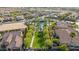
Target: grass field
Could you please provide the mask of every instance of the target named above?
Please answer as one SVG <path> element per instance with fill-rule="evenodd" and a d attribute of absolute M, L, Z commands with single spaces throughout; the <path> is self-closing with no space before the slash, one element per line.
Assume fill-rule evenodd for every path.
<path fill-rule="evenodd" d="M 45 48 L 44 40 L 43 37 L 43 33 L 41 32 L 35 32 L 35 38 L 33 44 L 33 48 L 37 48 L 37 49 L 41 48 Z"/>

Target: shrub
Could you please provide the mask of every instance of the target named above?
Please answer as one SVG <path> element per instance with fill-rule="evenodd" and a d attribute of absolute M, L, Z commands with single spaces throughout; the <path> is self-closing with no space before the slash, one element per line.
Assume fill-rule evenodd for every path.
<path fill-rule="evenodd" d="M 62 45 L 58 46 L 58 50 L 59 49 L 62 51 L 68 51 L 69 49 L 67 45 L 68 44 L 60 44 Z"/>

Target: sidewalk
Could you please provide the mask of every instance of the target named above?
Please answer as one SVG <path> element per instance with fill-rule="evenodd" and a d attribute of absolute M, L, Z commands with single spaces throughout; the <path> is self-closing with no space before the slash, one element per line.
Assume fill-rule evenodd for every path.
<path fill-rule="evenodd" d="M 30 46 L 30 48 L 32 48 L 35 35 L 34 36 L 35 32 L 36 31 L 34 31 L 32 39 Z"/>

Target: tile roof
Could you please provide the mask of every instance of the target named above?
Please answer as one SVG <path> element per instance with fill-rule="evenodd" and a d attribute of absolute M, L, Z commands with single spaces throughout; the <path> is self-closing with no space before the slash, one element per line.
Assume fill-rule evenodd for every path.
<path fill-rule="evenodd" d="M 13 23 L 9 24 L 4 24 L 0 25 L 0 31 L 5 31 L 14 30 L 21 29 L 25 29 L 27 26 L 22 23 Z"/>

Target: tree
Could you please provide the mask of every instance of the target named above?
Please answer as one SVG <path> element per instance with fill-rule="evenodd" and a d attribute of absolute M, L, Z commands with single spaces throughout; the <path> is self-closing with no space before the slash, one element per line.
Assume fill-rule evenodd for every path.
<path fill-rule="evenodd" d="M 58 19 L 61 21 L 62 20 L 64 20 L 69 17 L 72 13 L 68 12 L 69 13 L 65 13 L 61 15 L 60 15 Z"/>
<path fill-rule="evenodd" d="M 78 28 L 78 25 L 74 22 L 72 25 L 73 28 Z"/>
<path fill-rule="evenodd" d="M 46 34 L 50 31 L 48 31 L 48 27 L 44 27 L 44 31 L 43 29 L 44 34 Z"/>
<path fill-rule="evenodd" d="M 0 42 L 2 39 L 2 34 L 0 32 Z"/>
<path fill-rule="evenodd" d="M 52 22 L 51 25 L 51 26 L 53 30 L 56 26 L 56 22 Z"/>
<path fill-rule="evenodd" d="M 48 27 L 44 27 L 43 32 L 43 37 L 45 40 L 50 38 L 49 33 Z"/>
<path fill-rule="evenodd" d="M 43 38 L 45 39 L 45 40 L 50 38 L 49 34 L 44 34 Z"/>
<path fill-rule="evenodd" d="M 70 20 L 74 22 L 76 21 L 76 17 L 74 16 L 70 16 Z"/>
<path fill-rule="evenodd" d="M 52 38 L 53 32 L 55 31 L 53 31 L 51 26 L 48 27 L 50 37 Z"/>
<path fill-rule="evenodd" d="M 59 43 L 59 39 L 53 39 L 53 43 Z"/>
<path fill-rule="evenodd" d="M 30 32 L 29 31 L 26 35 L 25 39 L 24 40 L 25 48 L 29 48 L 30 46 L 30 42 L 32 41 L 30 41 L 32 38 L 32 33 Z"/>
<path fill-rule="evenodd" d="M 27 26 L 29 27 L 27 31 L 26 35 L 24 39 L 24 42 L 25 48 L 30 48 L 30 44 L 32 39 L 34 28 L 34 26 L 32 25 Z"/>
<path fill-rule="evenodd" d="M 46 39 L 45 42 L 47 48 L 51 48 L 52 46 L 52 41 L 50 39 Z"/>
<path fill-rule="evenodd" d="M 75 32 L 71 32 L 70 35 L 71 39 L 71 43 L 74 43 L 72 41 L 76 35 L 76 33 Z"/>
<path fill-rule="evenodd" d="M 35 26 L 31 25 L 29 26 L 30 30 L 34 31 L 34 27 Z"/>
<path fill-rule="evenodd" d="M 58 46 L 58 49 L 62 51 L 68 51 L 69 49 L 67 45 L 68 44 L 60 44 L 62 45 Z"/>

